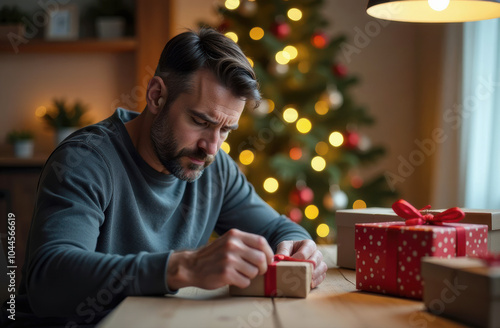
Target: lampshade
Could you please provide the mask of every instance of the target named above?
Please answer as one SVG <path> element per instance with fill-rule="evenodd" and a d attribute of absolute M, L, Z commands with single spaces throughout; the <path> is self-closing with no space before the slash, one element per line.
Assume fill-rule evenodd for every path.
<path fill-rule="evenodd" d="M 435 23 L 454 22 L 462 22 L 484 20 L 496 18 L 500 17 L 500 0 L 368 0 L 367 13 L 372 17 L 394 21 L 411 22 Z"/>

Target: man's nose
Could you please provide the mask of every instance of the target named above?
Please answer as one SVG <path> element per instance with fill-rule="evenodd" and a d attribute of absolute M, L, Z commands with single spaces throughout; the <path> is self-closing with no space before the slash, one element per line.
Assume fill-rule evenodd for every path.
<path fill-rule="evenodd" d="M 211 130 L 205 132 L 203 136 L 198 143 L 198 147 L 199 147 L 204 150 L 207 155 L 214 155 L 217 153 L 218 149 L 219 140 L 220 138 L 219 133 L 217 129 L 209 129 Z"/>

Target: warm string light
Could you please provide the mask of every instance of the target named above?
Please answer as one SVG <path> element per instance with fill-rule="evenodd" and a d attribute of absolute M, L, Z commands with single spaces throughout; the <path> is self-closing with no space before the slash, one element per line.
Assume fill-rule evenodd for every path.
<path fill-rule="evenodd" d="M 275 59 L 278 64 L 285 65 L 290 61 L 290 54 L 287 52 L 282 51 L 278 51 L 275 56 Z"/>
<path fill-rule="evenodd" d="M 225 7 L 230 10 L 233 10 L 239 7 L 240 3 L 240 1 L 238 0 L 226 0 L 225 3 Z"/>
<path fill-rule="evenodd" d="M 317 143 L 315 147 L 315 150 L 317 154 L 323 156 L 327 154 L 329 149 L 327 142 L 321 141 Z"/>
<path fill-rule="evenodd" d="M 220 148 L 228 154 L 229 154 L 231 148 L 229 144 L 228 143 L 224 141 L 221 145 L 221 147 Z"/>
<path fill-rule="evenodd" d="M 317 218 L 319 214 L 319 210 L 317 206 L 313 205 L 309 205 L 305 208 L 304 213 L 305 215 L 308 219 L 313 220 Z"/>
<path fill-rule="evenodd" d="M 224 34 L 226 35 L 225 36 L 232 40 L 236 43 L 238 42 L 238 37 L 236 33 L 232 32 L 228 32 Z"/>
<path fill-rule="evenodd" d="M 273 193 L 277 191 L 279 186 L 279 184 L 277 180 L 274 178 L 270 177 L 266 179 L 263 184 L 264 190 L 269 193 Z"/>
<path fill-rule="evenodd" d="M 326 237 L 330 233 L 330 229 L 328 225 L 323 223 L 317 226 L 316 232 L 319 237 Z"/>
<path fill-rule="evenodd" d="M 297 48 L 291 45 L 287 45 L 283 50 L 283 52 L 287 53 L 289 55 L 290 59 L 291 60 L 295 59 L 298 55 L 298 51 Z"/>
<path fill-rule="evenodd" d="M 291 123 L 295 122 L 298 118 L 298 111 L 294 108 L 290 107 L 286 109 L 285 110 L 283 113 L 283 118 L 286 122 Z"/>
<path fill-rule="evenodd" d="M 366 203 L 363 200 L 359 199 L 357 200 L 353 203 L 353 209 L 363 209 L 367 207 Z"/>
<path fill-rule="evenodd" d="M 263 29 L 260 27 L 255 27 L 251 29 L 249 33 L 251 39 L 256 40 L 256 41 L 262 39 L 264 35 L 265 34 Z"/>
<path fill-rule="evenodd" d="M 294 21 L 299 21 L 302 17 L 302 11 L 297 8 L 292 8 L 288 10 L 287 14 L 288 18 Z"/>
<path fill-rule="evenodd" d="M 303 118 L 302 118 L 297 121 L 296 126 L 297 129 L 300 133 L 304 134 L 308 133 L 311 129 L 312 128 L 312 124 L 309 119 Z"/>
<path fill-rule="evenodd" d="M 336 131 L 335 131 L 331 133 L 329 137 L 329 141 L 332 146 L 337 147 L 341 146 L 344 141 L 344 137 L 343 136 L 340 132 Z"/>
<path fill-rule="evenodd" d="M 324 158 L 320 156 L 315 156 L 311 161 L 311 166 L 314 170 L 319 172 L 324 170 L 326 166 L 326 162 Z"/>
<path fill-rule="evenodd" d="M 252 67 L 254 67 L 254 63 L 252 59 L 248 57 L 246 57 Z"/>
<path fill-rule="evenodd" d="M 329 110 L 329 106 L 327 102 L 323 100 L 320 100 L 315 103 L 315 112 L 319 115 L 323 115 L 327 114 Z"/>
<path fill-rule="evenodd" d="M 244 165 L 249 165 L 253 162 L 255 157 L 253 152 L 249 150 L 244 150 L 240 153 L 239 158 L 240 162 Z"/>

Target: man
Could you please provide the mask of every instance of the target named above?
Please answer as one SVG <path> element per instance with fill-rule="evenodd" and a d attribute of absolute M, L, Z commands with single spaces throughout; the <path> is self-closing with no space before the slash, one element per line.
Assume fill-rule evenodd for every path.
<path fill-rule="evenodd" d="M 94 323 L 127 296 L 170 294 L 185 286 L 213 289 L 228 285 L 246 287 L 255 276 L 265 273 L 273 255 L 273 249 L 278 253 L 316 261 L 311 287 L 319 285 L 325 277 L 326 267 L 321 254 L 305 230 L 271 209 L 257 194 L 227 154 L 217 151 L 231 130 L 235 130 L 245 105 L 256 106 L 260 98 L 255 75 L 245 56 L 234 42 L 214 30 L 202 29 L 199 33 L 185 32 L 168 42 L 161 55 L 156 73 L 147 87 L 147 106 L 141 115 L 120 108 L 108 119 L 78 131 L 63 142 L 50 157 L 41 175 L 18 303 L 18 318 L 28 317 L 39 324 L 59 322 L 68 326 Z M 222 236 L 210 244 L 206 244 L 213 229 Z"/>

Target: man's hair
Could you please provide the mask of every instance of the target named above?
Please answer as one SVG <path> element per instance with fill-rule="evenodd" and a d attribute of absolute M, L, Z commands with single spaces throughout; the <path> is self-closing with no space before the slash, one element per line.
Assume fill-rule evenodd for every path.
<path fill-rule="evenodd" d="M 182 93 L 191 91 L 192 86 L 192 76 L 201 69 L 207 69 L 215 75 L 220 83 L 236 96 L 253 103 L 254 107 L 258 106 L 261 99 L 255 73 L 248 60 L 237 44 L 227 37 L 210 28 L 201 28 L 199 32 L 189 31 L 180 34 L 171 39 L 163 49 L 155 74 L 163 79 L 168 89 L 166 108 Z"/>

